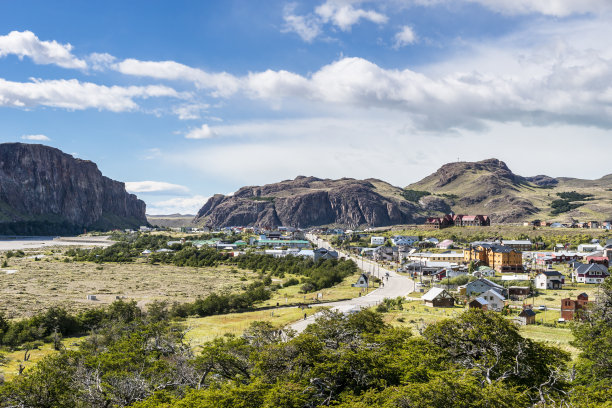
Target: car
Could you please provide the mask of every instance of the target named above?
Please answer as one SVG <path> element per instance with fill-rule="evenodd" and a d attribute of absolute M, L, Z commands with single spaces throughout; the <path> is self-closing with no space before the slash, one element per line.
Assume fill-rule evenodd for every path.
<path fill-rule="evenodd" d="M 540 310 L 545 311 L 547 310 L 547 306 L 545 305 L 541 305 L 537 308 Z"/>

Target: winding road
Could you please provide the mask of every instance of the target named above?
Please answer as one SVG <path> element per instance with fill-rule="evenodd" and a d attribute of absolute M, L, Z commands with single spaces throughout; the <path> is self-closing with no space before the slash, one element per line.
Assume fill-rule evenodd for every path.
<path fill-rule="evenodd" d="M 414 291 L 414 281 L 407 277 L 399 275 L 394 270 L 382 268 L 374 262 L 367 260 L 360 259 L 354 256 L 338 251 L 340 257 L 344 257 L 352 259 L 363 272 L 368 272 L 375 276 L 384 277 L 388 272 L 388 278 L 384 279 L 384 286 L 374 290 L 366 295 L 348 300 L 318 304 L 317 306 L 329 306 L 332 310 L 336 310 L 344 313 L 352 310 L 366 308 L 377 305 L 386 298 L 395 298 L 399 296 L 405 296 Z M 318 315 L 318 313 L 310 316 L 306 319 L 294 323 L 288 326 L 298 332 L 302 332 L 309 324 L 313 323 Z M 328 242 L 321 239 L 311 234 L 307 234 L 307 239 L 321 247 L 328 249 L 333 249 Z"/>

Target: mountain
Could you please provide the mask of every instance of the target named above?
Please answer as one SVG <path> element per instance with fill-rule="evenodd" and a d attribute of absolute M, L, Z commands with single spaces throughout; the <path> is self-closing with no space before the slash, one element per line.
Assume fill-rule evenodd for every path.
<path fill-rule="evenodd" d="M 358 180 L 347 178 L 336 180 L 300 176 L 295 179 L 267 185 L 243 187 L 230 196 L 218 195 L 212 196 L 199 211 L 194 220 L 194 224 L 218 227 L 238 225 L 250 225 L 263 227 L 282 226 L 305 227 L 327 225 L 339 225 L 351 227 L 362 226 L 383 226 L 419 222 L 423 220 L 422 209 L 418 204 L 410 202 L 402 197 L 402 189 L 376 179 Z"/>
<path fill-rule="evenodd" d="M 104 177 L 94 162 L 77 159 L 55 148 L 36 144 L 6 143 L 0 145 L 0 234 L 33 235 L 49 235 L 82 233 L 84 229 L 90 230 L 95 229 L 103 230 L 133 227 L 147 224 L 145 213 L 145 203 L 126 191 L 123 183 Z"/>
<path fill-rule="evenodd" d="M 612 174 L 597 180 L 586 180 L 570 178 L 554 178 L 544 175 L 529 177 L 518 176 L 511 171 L 504 162 L 496 159 L 489 159 L 477 162 L 457 162 L 444 165 L 434 173 L 418 182 L 407 186 L 406 189 L 430 192 L 435 197 L 440 197 L 450 206 L 455 213 L 468 214 L 486 214 L 491 216 L 493 222 L 517 222 L 534 219 L 565 221 L 577 220 L 584 222 L 591 220 L 603 221 L 612 219 Z M 561 199 L 560 194 L 573 191 L 586 196 L 583 200 L 570 201 L 577 207 L 558 214 L 553 214 L 552 201 Z"/>

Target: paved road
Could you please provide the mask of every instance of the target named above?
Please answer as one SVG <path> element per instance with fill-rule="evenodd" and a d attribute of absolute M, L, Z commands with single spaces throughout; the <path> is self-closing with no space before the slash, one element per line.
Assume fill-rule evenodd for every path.
<path fill-rule="evenodd" d="M 366 295 L 348 300 L 317 304 L 321 306 L 331 306 L 332 310 L 337 310 L 343 312 L 355 309 L 366 308 L 377 305 L 385 298 L 395 298 L 399 296 L 405 296 L 414 291 L 414 281 L 405 276 L 401 276 L 392 270 L 383 268 L 378 265 L 374 262 L 360 259 L 338 251 L 340 257 L 345 257 L 353 259 L 361 270 L 365 272 L 369 272 L 376 276 L 377 274 L 382 277 L 389 272 L 389 278 L 384 280 L 384 287 L 376 289 Z M 303 320 L 294 323 L 289 326 L 298 332 L 302 332 L 309 324 L 314 322 L 318 314 L 314 314 Z M 312 235 L 307 235 L 308 239 L 315 243 L 320 247 L 331 249 L 329 243 Z"/>

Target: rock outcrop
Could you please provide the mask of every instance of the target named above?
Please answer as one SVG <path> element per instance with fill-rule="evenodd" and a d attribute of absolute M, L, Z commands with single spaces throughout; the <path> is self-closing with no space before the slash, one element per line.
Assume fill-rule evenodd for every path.
<path fill-rule="evenodd" d="M 305 227 L 327 225 L 361 226 L 365 225 L 373 227 L 413 222 L 423 217 L 418 213 L 420 207 L 401 198 L 401 189 L 377 180 L 362 180 L 348 179 L 332 180 L 300 176 L 295 179 L 262 186 L 243 187 L 231 196 L 215 195 L 199 210 L 194 223 L 218 227 L 240 225 L 249 225 L 263 227 L 282 226 Z"/>
<path fill-rule="evenodd" d="M 94 162 L 77 159 L 54 148 L 35 144 L 7 143 L 0 145 L 0 232 L 6 234 L 53 234 L 81 232 L 85 229 L 107 229 L 134 227 L 147 224 L 145 213 L 145 203 L 133 195 L 126 192 L 124 184 L 104 177 Z"/>

